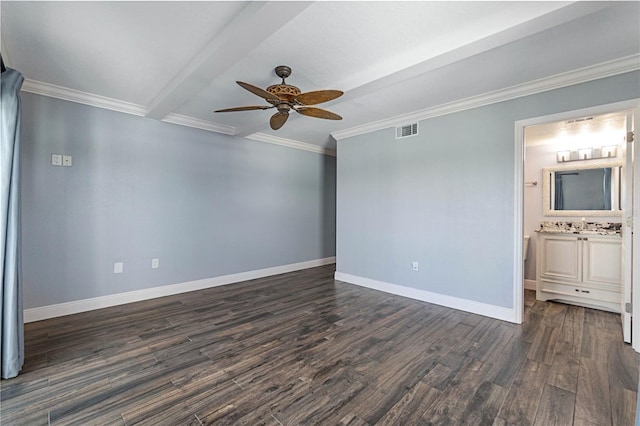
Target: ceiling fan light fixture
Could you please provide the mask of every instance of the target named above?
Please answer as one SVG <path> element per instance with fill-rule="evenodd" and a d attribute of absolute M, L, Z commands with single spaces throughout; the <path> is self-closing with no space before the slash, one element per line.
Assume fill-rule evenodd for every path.
<path fill-rule="evenodd" d="M 281 103 L 277 105 L 277 108 L 279 113 L 288 114 L 291 108 L 289 104 L 287 103 Z"/>

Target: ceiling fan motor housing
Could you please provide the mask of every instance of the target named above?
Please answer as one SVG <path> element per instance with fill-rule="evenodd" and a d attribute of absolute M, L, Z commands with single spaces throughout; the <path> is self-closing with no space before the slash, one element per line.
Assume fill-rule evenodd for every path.
<path fill-rule="evenodd" d="M 286 84 L 278 84 L 269 86 L 266 90 L 270 93 L 285 101 L 293 102 L 296 97 L 301 94 L 301 90 L 295 86 L 290 85 Z"/>
<path fill-rule="evenodd" d="M 288 102 L 293 102 L 296 96 L 301 95 L 301 91 L 298 87 L 286 84 L 285 79 L 290 76 L 292 71 L 291 68 L 285 65 L 280 65 L 275 68 L 275 73 L 278 77 L 282 78 L 282 82 L 283 83 L 269 86 L 266 90 L 270 93 L 275 95 L 282 100 Z"/>

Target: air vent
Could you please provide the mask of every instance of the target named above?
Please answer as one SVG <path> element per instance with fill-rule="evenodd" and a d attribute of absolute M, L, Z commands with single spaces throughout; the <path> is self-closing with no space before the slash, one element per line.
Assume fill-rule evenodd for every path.
<path fill-rule="evenodd" d="M 567 121 L 567 124 L 571 124 L 580 122 L 585 121 L 593 120 L 593 117 L 587 117 L 583 118 L 580 118 L 572 120 Z"/>
<path fill-rule="evenodd" d="M 397 126 L 396 129 L 396 139 L 399 139 L 413 136 L 418 134 L 418 123 L 407 124 L 409 125 Z"/>

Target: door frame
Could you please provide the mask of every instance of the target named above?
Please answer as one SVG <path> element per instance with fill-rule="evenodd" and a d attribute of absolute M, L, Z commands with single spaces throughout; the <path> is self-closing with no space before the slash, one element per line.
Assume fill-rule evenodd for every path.
<path fill-rule="evenodd" d="M 631 286 L 632 292 L 631 297 L 632 307 L 631 320 L 632 324 L 631 335 L 631 341 L 632 347 L 636 352 L 640 352 L 640 319 L 636 324 L 635 329 L 633 326 L 633 317 L 640 318 L 640 272 L 634 275 L 633 271 L 640 271 L 640 254 L 640 232 L 635 232 L 635 224 L 640 224 L 640 158 L 637 157 L 640 155 L 640 145 L 638 127 L 640 124 L 640 99 L 636 99 L 636 105 L 632 112 L 632 117 L 634 121 L 633 130 L 635 135 L 633 145 L 634 164 L 633 165 L 633 205 L 632 250 L 632 281 Z"/>
<path fill-rule="evenodd" d="M 524 223 L 524 173 L 525 149 L 524 128 L 528 126 L 580 118 L 585 116 L 596 115 L 634 110 L 637 121 L 640 108 L 640 98 L 631 100 L 601 105 L 519 120 L 514 123 L 515 130 L 514 169 L 514 262 L 513 295 L 514 317 L 516 323 L 522 323 L 524 310 L 524 287 L 523 282 L 524 276 L 523 245 Z M 633 274 L 632 285 L 632 317 L 640 318 L 640 273 Z M 640 232 L 634 232 L 632 244 L 633 255 L 632 270 L 640 271 Z M 634 161 L 634 195 L 638 194 L 640 181 L 640 161 Z M 632 331 L 632 345 L 636 352 L 640 352 L 640 327 L 636 326 Z M 640 206 L 640 197 L 634 197 L 634 226 L 640 218 L 640 211 L 635 207 Z M 638 136 L 636 129 L 636 141 Z"/>

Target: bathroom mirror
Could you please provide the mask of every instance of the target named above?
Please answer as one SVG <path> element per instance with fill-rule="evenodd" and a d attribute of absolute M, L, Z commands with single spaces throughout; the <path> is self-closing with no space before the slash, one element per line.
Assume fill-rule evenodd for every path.
<path fill-rule="evenodd" d="M 621 206 L 621 183 L 622 163 L 603 162 L 588 164 L 557 167 L 543 169 L 543 215 L 548 216 L 617 216 L 622 215 Z"/>

